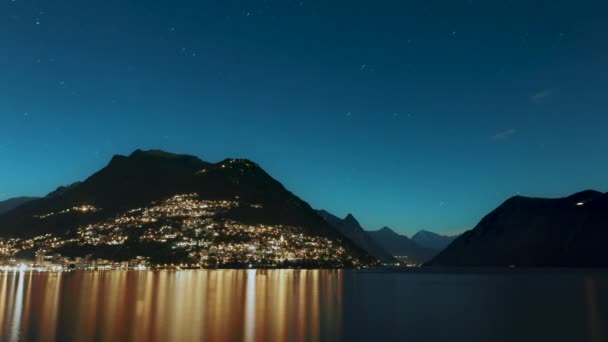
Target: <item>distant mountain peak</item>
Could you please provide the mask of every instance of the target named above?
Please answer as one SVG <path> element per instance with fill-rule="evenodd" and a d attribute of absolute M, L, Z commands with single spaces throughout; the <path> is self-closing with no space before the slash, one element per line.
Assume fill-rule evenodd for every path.
<path fill-rule="evenodd" d="M 412 236 L 412 240 L 425 247 L 440 251 L 449 245 L 457 236 L 449 236 L 437 234 L 437 233 L 422 229 Z"/>
<path fill-rule="evenodd" d="M 318 214 L 323 216 L 326 215 L 330 215 L 334 216 L 332 214 L 327 211 L 323 209 L 320 209 L 316 210 Z"/>
<path fill-rule="evenodd" d="M 417 236 L 433 236 L 448 237 L 448 235 L 439 234 L 425 229 L 422 229 L 420 230 L 412 236 L 414 237 Z"/>
<path fill-rule="evenodd" d="M 345 236 L 345 237 L 377 259 L 386 262 L 396 262 L 397 260 L 380 246 L 361 226 L 352 214 L 348 214 L 343 220 L 330 213 L 325 210 L 317 210 L 317 214 L 339 232 Z"/>
<path fill-rule="evenodd" d="M 406 262 L 419 264 L 429 260 L 436 255 L 436 251 L 420 245 L 416 242 L 405 235 L 396 232 L 392 229 L 386 226 L 376 231 L 369 231 L 368 233 L 383 247 L 394 256 L 399 256 L 406 259 Z"/>
<path fill-rule="evenodd" d="M 396 232 L 387 226 L 385 226 L 381 228 L 380 227 L 379 231 L 386 233 L 398 234 Z"/>
<path fill-rule="evenodd" d="M 351 224 L 355 224 L 359 226 L 360 226 L 359 222 L 358 221 L 350 212 L 344 219 L 344 221 Z"/>

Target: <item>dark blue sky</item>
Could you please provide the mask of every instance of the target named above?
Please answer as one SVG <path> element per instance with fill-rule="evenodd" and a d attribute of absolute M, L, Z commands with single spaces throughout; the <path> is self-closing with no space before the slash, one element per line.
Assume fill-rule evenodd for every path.
<path fill-rule="evenodd" d="M 81 180 L 105 165 L 113 154 L 127 154 L 136 148 L 165 150 L 196 155 L 211 162 L 228 157 L 252 158 L 290 189 L 317 208 L 323 208 L 341 216 L 352 211 L 369 230 L 387 225 L 408 235 L 421 228 L 447 233 L 472 228 L 483 215 L 512 195 L 559 196 L 590 188 L 608 192 L 608 6 L 602 1 L 392 1 L 202 1 L 138 1 L 88 0 L 57 1 L 1 0 L 0 9 L 0 199 L 21 195 L 42 195 L 63 184 Z"/>

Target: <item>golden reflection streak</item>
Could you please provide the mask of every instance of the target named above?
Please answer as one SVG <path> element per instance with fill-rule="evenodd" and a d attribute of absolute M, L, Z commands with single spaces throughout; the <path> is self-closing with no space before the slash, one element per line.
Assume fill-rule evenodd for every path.
<path fill-rule="evenodd" d="M 594 342 L 598 342 L 602 341 L 600 312 L 599 310 L 597 290 L 595 282 L 591 277 L 585 277 L 584 281 L 585 285 L 585 298 L 587 306 L 587 311 L 589 328 L 590 336 L 590 341 Z"/>
<path fill-rule="evenodd" d="M 256 341 L 263 341 L 268 340 L 269 335 L 267 329 L 269 322 L 269 314 L 268 303 L 266 293 L 270 292 L 268 291 L 269 276 L 269 271 L 264 270 L 259 272 L 256 279 L 256 325 L 261 328 L 256 329 Z"/>
<path fill-rule="evenodd" d="M 313 278 L 312 283 L 312 300 L 311 302 L 312 306 L 310 311 L 311 315 L 310 328 L 311 336 L 310 340 L 317 341 L 319 340 L 320 326 L 320 295 L 319 297 L 320 287 L 319 270 L 313 270 L 312 273 Z"/>
<path fill-rule="evenodd" d="M 155 313 L 155 331 L 154 335 L 157 341 L 169 341 L 168 332 L 166 328 L 168 322 L 165 315 L 167 314 L 167 309 L 169 305 L 169 299 L 167 295 L 168 289 L 168 277 L 169 271 L 160 271 L 158 274 L 158 290 L 156 291 L 157 297 L 157 303 L 158 307 Z"/>
<path fill-rule="evenodd" d="M 186 311 L 190 314 L 188 325 L 189 331 L 188 339 L 198 341 L 203 340 L 203 331 L 201 328 L 204 322 L 204 305 L 200 303 L 204 302 L 204 296 L 203 294 L 206 289 L 204 283 L 204 273 L 193 271 L 187 271 L 188 277 L 188 284 L 190 285 L 189 298 L 186 298 L 189 309 Z"/>
<path fill-rule="evenodd" d="M 57 315 L 59 307 L 59 301 L 61 286 L 62 273 L 60 272 L 55 275 L 47 277 L 44 283 L 44 297 L 41 311 L 42 315 L 41 322 L 41 332 L 40 341 L 54 341 L 55 339 L 57 324 Z"/>
<path fill-rule="evenodd" d="M 205 336 L 207 317 L 209 313 L 207 309 L 208 305 L 209 281 L 209 271 L 195 271 L 195 274 L 198 276 L 200 284 L 196 289 L 200 294 L 199 302 L 195 303 L 199 311 L 198 312 L 199 322 L 198 327 L 198 336 Z"/>
<path fill-rule="evenodd" d="M 274 286 L 277 292 L 277 296 L 273 305 L 276 309 L 273 319 L 275 322 L 274 326 L 277 327 L 274 340 L 279 341 L 287 340 L 287 336 L 285 336 L 286 314 L 287 304 L 286 300 L 287 294 L 287 288 L 286 284 L 287 280 L 287 275 L 286 270 L 279 270 L 277 275 L 274 280 Z"/>
<path fill-rule="evenodd" d="M 10 332 L 11 330 L 9 341 L 16 342 L 20 340 L 19 332 L 20 332 L 20 322 L 23 309 L 24 285 L 24 272 L 18 272 L 18 281 L 16 297 L 14 308 L 13 319 Z"/>
<path fill-rule="evenodd" d="M 243 307 L 242 297 L 238 296 L 235 284 L 235 277 L 238 271 L 232 270 L 217 270 L 219 280 L 216 297 L 214 298 L 215 304 L 215 310 L 212 316 L 214 322 L 213 327 L 213 335 L 216 340 L 224 341 L 237 339 L 243 327 L 238 320 L 239 324 L 235 324 L 235 317 L 242 317 L 240 313 Z"/>
<path fill-rule="evenodd" d="M 20 321 L 20 326 L 25 328 L 22 331 L 23 335 L 20 335 L 20 340 L 28 340 L 28 331 L 27 327 L 29 326 L 30 315 L 31 297 L 32 282 L 33 272 L 22 273 L 23 277 L 27 276 L 27 285 L 24 286 L 24 299 L 23 310 Z"/>
<path fill-rule="evenodd" d="M 171 316 L 170 320 L 171 324 L 171 340 L 187 339 L 188 340 L 201 340 L 201 333 L 199 326 L 201 321 L 202 309 L 198 304 L 201 300 L 202 293 L 199 284 L 199 275 L 191 271 L 182 271 L 174 274 L 171 290 L 174 299 L 170 305 L 166 310 Z"/>
<path fill-rule="evenodd" d="M 177 341 L 182 335 L 187 337 L 186 329 L 187 327 L 184 323 L 190 314 L 187 307 L 188 301 L 189 282 L 183 272 L 177 272 L 173 274 L 172 280 L 169 284 L 169 293 L 172 294 L 172 301 L 166 311 L 168 313 L 171 330 L 170 333 L 170 341 Z"/>
<path fill-rule="evenodd" d="M 9 299 L 9 295 L 7 287 L 8 287 L 8 272 L 6 271 L 2 274 L 3 282 L 2 280 L 2 285 L 0 288 L 0 324 L 3 324 L 0 327 L 4 331 L 5 328 L 3 323 L 6 322 L 4 318 L 5 314 L 5 313 L 8 309 L 8 305 L 6 303 L 8 297 Z"/>
<path fill-rule="evenodd" d="M 341 324 L 342 314 L 341 273 L 313 270 L 216 270 L 212 271 L 148 272 L 121 271 L 113 272 L 77 272 L 69 275 L 47 274 L 31 277 L 29 287 L 24 274 L 6 275 L 0 284 L 0 315 L 5 321 L 4 334 L 10 333 L 13 340 L 28 338 L 52 341 L 60 337 L 85 341 L 116 341 L 128 339 L 136 341 L 231 340 L 257 341 L 282 340 L 306 341 L 323 339 L 333 340 L 342 336 L 337 329 Z M 31 326 L 23 326 L 25 310 L 30 310 Z M 29 331 L 29 335 L 18 335 L 20 326 Z M 24 301 L 30 308 L 23 308 Z"/>
<path fill-rule="evenodd" d="M 333 340 L 342 340 L 343 338 L 343 294 L 343 281 L 344 283 L 343 274 L 344 270 L 338 270 L 336 278 L 336 303 L 335 307 L 337 311 L 338 310 L 335 316 L 336 318 L 336 322 L 334 322 L 334 327 L 336 334 L 336 338 Z"/>
<path fill-rule="evenodd" d="M 153 302 L 152 295 L 152 291 L 154 287 L 153 281 L 154 273 L 142 272 L 138 272 L 135 278 L 136 280 L 136 306 L 134 322 L 134 329 L 132 329 L 131 338 L 132 341 L 142 340 L 143 341 L 153 341 L 153 336 L 150 327 L 151 315 Z"/>
<path fill-rule="evenodd" d="M 101 312 L 101 307 L 98 307 L 101 294 L 100 290 L 102 273 L 95 271 L 97 272 L 83 274 L 83 278 L 85 279 L 85 286 L 83 286 L 83 290 L 81 298 L 81 312 L 87 312 L 85 317 L 89 318 L 86 321 L 86 327 L 82 333 L 82 334 L 87 337 L 82 340 L 91 340 L 95 335 L 97 328 L 97 317 L 98 311 Z M 87 302 L 89 297 L 91 302 Z"/>
<path fill-rule="evenodd" d="M 97 278 L 97 272 L 80 272 L 71 276 L 68 286 L 66 284 L 66 292 L 68 295 L 65 299 L 70 302 L 72 298 L 70 296 L 72 291 L 80 295 L 74 295 L 75 299 L 72 310 L 74 311 L 73 318 L 74 322 L 73 326 L 74 332 L 74 337 L 80 340 L 92 340 L 96 327 L 96 312 L 101 309 L 97 307 L 99 281 Z M 72 289 L 76 285 L 79 289 L 78 293 Z"/>
<path fill-rule="evenodd" d="M 10 279 L 10 283 L 7 283 L 7 296 L 9 299 L 7 304 L 5 308 L 5 315 L 7 316 L 4 322 L 4 329 L 6 332 L 5 336 L 9 336 L 9 333 L 12 332 L 11 327 L 12 318 L 14 314 L 13 309 L 15 304 L 16 296 L 14 292 L 15 288 L 18 278 L 18 273 L 13 273 L 6 276 Z"/>
<path fill-rule="evenodd" d="M 244 341 L 247 342 L 251 342 L 255 341 L 255 331 L 256 301 L 256 270 L 248 270 L 246 280 L 246 289 L 245 312 L 245 316 L 244 320 L 245 328 L 244 327 L 245 332 Z"/>
<path fill-rule="evenodd" d="M 108 305 L 105 309 L 105 316 L 102 317 L 103 323 L 103 329 L 100 331 L 102 340 L 109 341 L 120 339 L 120 336 L 125 336 L 124 332 L 125 314 L 129 306 L 125 307 L 125 293 L 127 289 L 126 284 L 126 271 L 116 271 L 111 273 L 107 272 L 103 273 L 104 294 L 103 299 L 104 301 L 103 306 Z"/>
<path fill-rule="evenodd" d="M 306 317 L 307 313 L 306 298 L 307 281 L 308 275 L 309 270 L 303 270 L 298 273 L 298 281 L 296 289 L 298 298 L 297 296 L 296 329 L 297 333 L 296 334 L 298 340 L 301 341 L 306 340 L 307 329 L 306 328 Z"/>
<path fill-rule="evenodd" d="M 215 291 L 215 296 L 212 295 L 210 302 L 214 304 L 213 308 L 214 314 L 209 317 L 211 321 L 210 327 L 211 327 L 210 335 L 212 340 L 220 340 L 220 336 L 216 335 L 221 328 L 221 319 L 217 317 L 221 313 L 222 307 L 224 303 L 222 301 L 223 297 L 224 283 L 224 279 L 227 275 L 221 269 L 216 271 L 211 271 L 214 279 L 213 286 L 211 293 L 213 294 Z"/>

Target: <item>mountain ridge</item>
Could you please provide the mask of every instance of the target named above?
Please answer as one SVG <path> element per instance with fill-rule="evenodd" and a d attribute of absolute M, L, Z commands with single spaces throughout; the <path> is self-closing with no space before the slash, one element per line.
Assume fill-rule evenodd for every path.
<path fill-rule="evenodd" d="M 457 236 L 450 236 L 442 235 L 426 230 L 422 229 L 412 236 L 411 239 L 420 245 L 429 248 L 441 251 L 447 247 Z"/>
<path fill-rule="evenodd" d="M 0 215 L 7 212 L 12 210 L 24 204 L 34 200 L 39 199 L 39 197 L 38 197 L 19 196 L 21 197 L 16 197 L 7 199 L 2 201 L 0 201 Z"/>
<path fill-rule="evenodd" d="M 394 256 L 398 256 L 403 258 L 407 257 L 406 260 L 408 263 L 421 264 L 429 260 L 438 253 L 437 251 L 421 246 L 407 236 L 396 233 L 394 230 L 385 226 L 375 231 L 368 231 L 368 234 L 390 253 Z"/>
<path fill-rule="evenodd" d="M 489 213 L 471 230 L 464 233 L 431 261 L 427 265 L 454 266 L 520 266 L 541 267 L 545 266 L 558 267 L 608 267 L 608 253 L 604 253 L 604 246 L 608 241 L 608 194 L 592 190 L 585 190 L 563 198 L 539 198 L 519 196 L 513 196 Z"/>
<path fill-rule="evenodd" d="M 351 240 L 355 244 L 380 261 L 387 263 L 395 263 L 399 261 L 388 252 L 363 229 L 357 219 L 350 213 L 343 219 L 341 219 L 325 210 L 317 210 L 317 213 L 327 222 L 347 238 Z"/>
<path fill-rule="evenodd" d="M 22 205 L 19 209 L 0 215 L 0 235 L 6 237 L 12 236 L 25 237 L 48 233 L 61 233 L 115 216 L 122 212 L 168 198 L 176 194 L 197 193 L 200 199 L 237 201 L 243 204 L 230 209 L 225 215 L 226 219 L 232 219 L 248 224 L 281 224 L 299 227 L 308 234 L 327 237 L 334 240 L 343 240 L 343 236 L 322 219 L 309 205 L 291 192 L 262 169 L 258 164 L 246 159 L 225 159 L 217 163 L 208 163 L 194 156 L 175 154 L 159 150 L 144 151 L 136 150 L 128 156 L 114 155 L 107 165 L 83 181 L 64 188 L 50 196 L 38 199 Z M 348 248 L 357 256 L 367 260 L 366 253 L 347 241 Z M 85 212 L 67 209 L 86 205 L 97 209 Z M 48 215 L 51 213 L 61 213 L 61 215 Z"/>

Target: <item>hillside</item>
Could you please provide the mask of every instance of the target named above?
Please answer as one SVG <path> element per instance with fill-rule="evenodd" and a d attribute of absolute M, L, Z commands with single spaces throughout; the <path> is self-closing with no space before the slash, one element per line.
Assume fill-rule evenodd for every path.
<path fill-rule="evenodd" d="M 125 233 L 119 236 L 130 242 L 135 238 L 139 239 L 145 231 L 164 228 L 146 221 L 131 239 L 124 238 L 132 232 L 123 221 L 132 213 L 142 213 L 181 196 L 201 207 L 221 207 L 222 210 L 204 211 L 205 215 L 210 215 L 209 222 L 222 228 L 216 236 L 239 234 L 239 239 L 257 241 L 255 228 L 264 231 L 268 227 L 276 232 L 273 241 L 281 236 L 282 241 L 289 241 L 289 237 L 296 233 L 303 236 L 301 244 L 318 245 L 317 238 L 333 241 L 332 248 L 344 248 L 343 262 L 355 260 L 362 262 L 373 262 L 372 258 L 345 238 L 325 221 L 306 203 L 290 192 L 252 161 L 241 159 L 226 159 L 217 163 L 209 163 L 192 156 L 173 154 L 158 150 L 148 151 L 137 150 L 128 156 L 114 156 L 107 166 L 83 181 L 60 189 L 43 198 L 31 201 L 0 216 L 0 237 L 11 237 L 26 238 L 48 234 L 73 239 L 76 234 L 85 234 L 84 227 L 95 227 L 95 235 L 108 233 L 100 227 L 111 226 Z M 156 217 L 158 221 L 167 221 L 165 226 L 196 231 L 197 227 L 188 218 L 196 218 L 196 224 L 205 224 L 205 220 L 184 211 L 189 208 L 178 208 L 171 215 L 180 215 L 177 224 L 170 215 Z M 293 258 L 303 260 L 309 258 L 301 255 Z M 189 243 L 197 236 L 188 236 Z M 123 240 L 108 240 L 121 244 Z M 326 253 L 319 249 L 315 253 Z"/>
<path fill-rule="evenodd" d="M 319 210 L 318 213 L 321 217 L 352 242 L 375 258 L 383 262 L 390 263 L 398 262 L 397 260 L 366 232 L 352 214 L 348 214 L 343 220 L 337 217 L 324 210 Z"/>
<path fill-rule="evenodd" d="M 509 199 L 481 220 L 475 228 L 461 235 L 449 247 L 427 264 L 429 265 L 456 266 L 520 266 L 539 267 L 543 266 L 560 267 L 608 267 L 608 254 L 605 249 L 608 244 L 608 194 L 589 190 L 564 198 L 553 199 L 533 198 L 518 196 Z"/>

